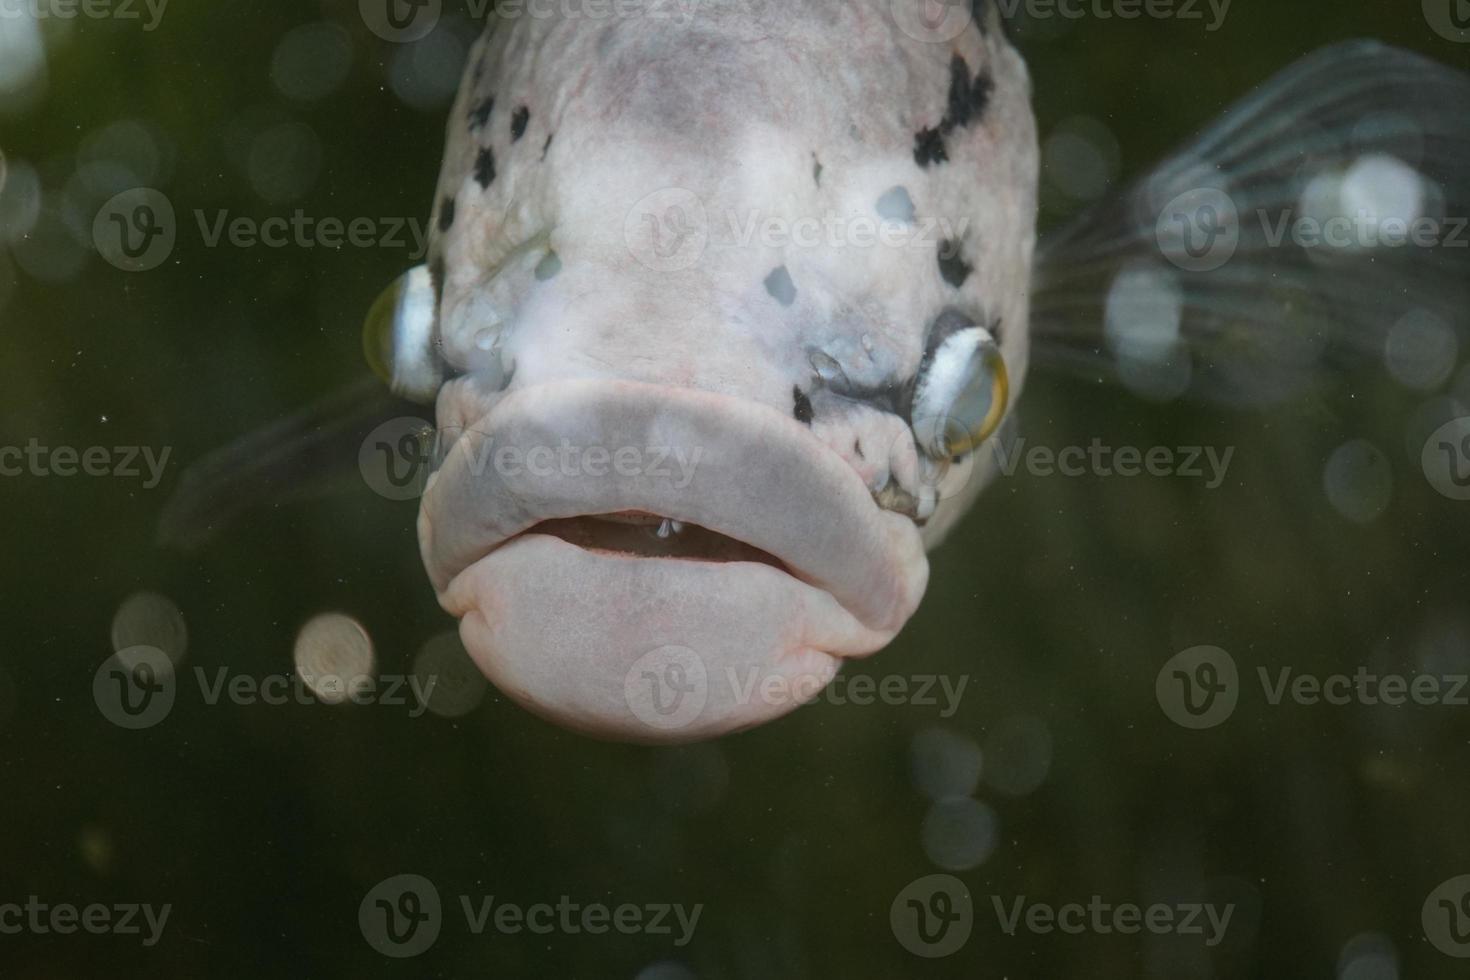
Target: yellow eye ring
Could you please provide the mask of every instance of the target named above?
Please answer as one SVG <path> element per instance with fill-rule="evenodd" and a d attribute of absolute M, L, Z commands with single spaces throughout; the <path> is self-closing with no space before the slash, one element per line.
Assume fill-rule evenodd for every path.
<path fill-rule="evenodd" d="M 406 273 L 387 287 L 372 304 L 364 322 L 362 342 L 365 360 L 373 373 L 398 395 L 414 401 L 432 402 L 443 379 L 443 369 L 435 344 L 436 306 L 432 279 L 427 268 L 420 266 Z"/>
<path fill-rule="evenodd" d="M 998 430 L 1006 415 L 1009 407 L 1010 389 L 1008 370 L 999 348 L 992 343 L 981 346 L 980 352 L 982 367 L 990 376 L 991 395 L 989 408 L 978 428 L 971 432 L 961 426 L 962 435 L 957 438 L 947 439 L 947 455 L 957 457 L 968 455 L 980 447 Z"/>
<path fill-rule="evenodd" d="M 974 452 L 1000 428 L 1009 407 L 1010 381 L 1004 357 L 990 333 L 981 327 L 968 327 L 952 334 L 928 357 L 916 387 L 912 414 L 916 439 L 926 454 L 935 459 L 960 458 Z"/>

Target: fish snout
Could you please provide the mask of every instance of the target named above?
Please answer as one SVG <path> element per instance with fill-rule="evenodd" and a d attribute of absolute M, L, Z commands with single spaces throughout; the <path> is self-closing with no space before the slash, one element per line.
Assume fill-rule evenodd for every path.
<path fill-rule="evenodd" d="M 445 608 L 460 619 L 463 641 L 481 669 L 506 693 L 544 718 L 598 736 L 638 742 L 685 742 L 744 729 L 783 715 L 816 696 L 848 658 L 872 654 L 887 644 L 916 610 L 927 581 L 927 561 L 915 522 L 879 507 L 853 467 L 805 426 L 766 405 L 725 394 L 630 381 L 573 380 L 514 390 L 499 398 L 455 439 L 424 498 L 418 529 L 425 565 Z M 468 417 L 464 405 L 441 402 L 441 416 Z M 468 390 L 445 397 L 475 398 Z"/>

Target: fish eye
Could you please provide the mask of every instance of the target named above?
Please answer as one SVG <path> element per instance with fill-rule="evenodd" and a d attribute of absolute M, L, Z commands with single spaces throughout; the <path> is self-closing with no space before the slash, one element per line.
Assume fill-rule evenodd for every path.
<path fill-rule="evenodd" d="M 443 368 L 437 353 L 435 334 L 435 291 L 427 266 L 419 266 L 401 276 L 381 293 L 371 306 L 364 324 L 363 345 L 365 358 L 373 373 L 397 395 L 420 403 L 429 403 L 434 400 L 443 381 Z"/>
<path fill-rule="evenodd" d="M 972 453 L 998 429 L 1007 412 L 1009 397 L 1009 380 L 1006 365 L 998 344 L 989 331 L 976 325 L 953 332 L 933 352 L 922 371 L 915 393 L 912 416 L 915 434 L 922 449 L 935 459 L 959 458 Z"/>

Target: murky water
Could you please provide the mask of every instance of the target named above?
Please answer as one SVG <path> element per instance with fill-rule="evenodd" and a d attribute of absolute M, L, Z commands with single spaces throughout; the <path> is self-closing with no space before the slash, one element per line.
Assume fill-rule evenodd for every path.
<path fill-rule="evenodd" d="M 420 260 L 449 103 L 476 26 L 452 4 L 426 36 L 405 42 L 353 3 L 105 4 L 66 18 L 59 3 L 0 3 L 0 438 L 4 511 L 0 662 L 0 977 L 519 976 L 674 978 L 897 977 L 1325 977 L 1359 980 L 1462 976 L 1470 945 L 1470 850 L 1470 502 L 1425 472 L 1425 445 L 1470 435 L 1465 325 L 1420 316 L 1395 325 L 1377 362 L 1269 411 L 1231 412 L 1039 371 L 1020 403 L 1016 469 L 992 486 L 934 562 L 926 603 L 895 643 L 782 722 L 707 744 L 656 750 L 595 742 L 537 721 L 484 682 L 455 638 L 418 561 L 415 491 L 299 473 L 300 495 L 242 512 L 190 551 L 158 545 L 159 519 L 184 470 L 211 450 L 361 376 L 361 319 L 383 284 Z M 1032 73 L 1044 151 L 1043 229 L 1117 190 L 1254 85 L 1310 50 L 1349 37 L 1374 36 L 1465 69 L 1464 3 L 1205 3 L 1167 17 L 1102 17 L 1122 2 L 1029 18 L 1015 32 Z M 1072 476 L 1043 454 L 1083 446 L 1090 461 Z M 127 236 L 109 235 L 108 214 L 136 218 Z"/>

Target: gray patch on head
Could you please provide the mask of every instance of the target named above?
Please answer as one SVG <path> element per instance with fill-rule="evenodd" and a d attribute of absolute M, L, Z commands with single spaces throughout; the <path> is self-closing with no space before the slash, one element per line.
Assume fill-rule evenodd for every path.
<path fill-rule="evenodd" d="M 768 293 L 782 305 L 788 307 L 794 304 L 797 296 L 797 289 L 787 267 L 783 265 L 776 268 L 766 279 L 764 284 Z"/>
<path fill-rule="evenodd" d="M 538 281 L 547 281 L 558 275 L 561 271 L 563 266 L 562 261 L 556 252 L 548 252 L 535 269 L 535 276 Z"/>
<path fill-rule="evenodd" d="M 907 189 L 902 186 L 895 186 L 885 193 L 877 202 L 876 209 L 879 216 L 884 220 L 912 224 L 916 216 L 915 206 Z"/>

